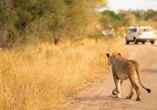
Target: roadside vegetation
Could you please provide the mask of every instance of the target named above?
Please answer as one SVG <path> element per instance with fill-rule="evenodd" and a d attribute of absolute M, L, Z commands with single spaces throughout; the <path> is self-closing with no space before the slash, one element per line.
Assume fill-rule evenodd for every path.
<path fill-rule="evenodd" d="M 65 102 L 67 101 L 68 97 L 76 93 L 83 88 L 89 84 L 95 79 L 103 75 L 108 68 L 107 64 L 107 60 L 106 53 L 109 52 L 119 52 L 124 56 L 123 47 L 116 42 L 111 40 L 107 41 L 102 41 L 96 44 L 94 40 L 90 40 L 86 45 L 70 46 L 71 47 L 59 46 L 53 46 L 49 44 L 41 44 L 35 47 L 30 45 L 23 49 L 19 48 L 14 49 L 11 51 L 5 50 L 7 51 L 0 51 L 0 61 L 2 62 L 0 65 L 0 108 L 3 109 L 13 109 L 11 110 L 17 109 L 21 110 L 29 109 L 27 110 L 34 109 L 38 110 L 43 109 L 55 110 L 53 109 L 60 109 Z"/>
<path fill-rule="evenodd" d="M 67 100 L 69 96 L 73 95 L 86 86 L 92 81 L 104 74 L 107 69 L 107 63 L 106 52 L 119 52 L 124 53 L 122 46 L 115 41 L 109 39 L 105 40 L 102 37 L 99 41 L 94 39 L 101 35 L 99 19 L 101 17 L 95 13 L 93 9 L 97 4 L 104 6 L 107 4 L 105 0 L 88 0 L 85 2 L 82 0 L 38 0 L 27 0 L 23 1 L 19 0 L 0 0 L 0 48 L 1 46 L 0 55 L 0 61 L 2 62 L 0 65 L 0 109 L 25 109 L 50 109 L 48 110 L 60 109 Z"/>

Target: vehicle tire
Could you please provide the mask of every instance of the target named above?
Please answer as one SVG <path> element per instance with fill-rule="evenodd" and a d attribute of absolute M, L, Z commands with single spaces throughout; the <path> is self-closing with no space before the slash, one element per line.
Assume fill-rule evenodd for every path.
<path fill-rule="evenodd" d="M 126 44 L 129 44 L 129 42 L 126 38 Z"/>
<path fill-rule="evenodd" d="M 145 44 L 145 42 L 142 42 L 142 44 Z"/>
<path fill-rule="evenodd" d="M 152 41 L 151 44 L 154 44 L 155 42 L 156 41 Z"/>
<path fill-rule="evenodd" d="M 134 38 L 134 44 L 138 44 L 138 42 L 136 38 Z"/>

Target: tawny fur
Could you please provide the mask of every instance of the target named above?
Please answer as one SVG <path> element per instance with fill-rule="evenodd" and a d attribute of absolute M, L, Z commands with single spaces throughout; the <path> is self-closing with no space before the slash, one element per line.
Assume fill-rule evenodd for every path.
<path fill-rule="evenodd" d="M 137 62 L 133 60 L 129 60 L 122 57 L 121 56 L 119 53 L 114 53 L 110 55 L 108 54 L 106 54 L 108 58 L 108 63 L 111 67 L 112 69 L 113 77 L 115 84 L 115 88 L 112 92 L 113 96 L 114 94 L 116 98 L 119 98 L 121 94 L 120 86 L 122 85 L 123 81 L 127 80 L 128 79 L 130 80 L 131 84 L 131 89 L 130 94 L 125 98 L 130 99 L 131 99 L 132 95 L 133 97 L 134 90 L 134 88 L 137 94 L 137 98 L 136 101 L 140 101 L 141 97 L 140 99 L 140 93 L 139 88 L 137 84 L 137 80 L 138 78 L 139 82 L 143 88 L 147 90 L 150 94 L 151 90 L 144 87 L 141 82 L 140 73 L 140 66 Z"/>

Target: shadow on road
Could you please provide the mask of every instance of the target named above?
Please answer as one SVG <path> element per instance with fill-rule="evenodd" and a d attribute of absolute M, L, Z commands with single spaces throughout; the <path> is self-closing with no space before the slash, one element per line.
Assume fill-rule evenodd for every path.
<path fill-rule="evenodd" d="M 132 43 L 128 44 L 122 44 L 126 46 L 132 45 L 130 46 L 139 46 L 137 45 L 144 46 L 155 46 L 156 48 L 157 44 L 157 43 L 155 44 L 148 44 L 150 43 L 143 44 L 141 43 L 137 44 Z"/>
<path fill-rule="evenodd" d="M 150 70 L 141 70 L 141 72 L 153 73 L 157 73 L 157 70 L 152 70 L 154 69 Z"/>
<path fill-rule="evenodd" d="M 107 101 L 112 100 L 114 99 L 115 100 L 120 100 L 118 101 L 125 100 L 127 99 L 123 98 L 114 98 L 114 96 L 112 95 L 108 96 L 102 96 L 88 97 L 74 97 L 75 100 L 80 101 L 96 101 L 97 100 L 102 101 L 100 100 L 104 101 L 102 100 L 109 100 Z"/>

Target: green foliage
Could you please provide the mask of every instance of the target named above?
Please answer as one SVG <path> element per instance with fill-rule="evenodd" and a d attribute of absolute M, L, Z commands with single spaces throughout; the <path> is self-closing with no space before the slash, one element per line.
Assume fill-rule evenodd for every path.
<path fill-rule="evenodd" d="M 85 0 L 85 3 L 92 7 L 94 7 L 94 8 L 98 6 L 100 7 L 104 7 L 108 4 L 107 1 L 108 0 Z"/>
<path fill-rule="evenodd" d="M 100 20 L 101 23 L 103 28 L 106 30 L 110 30 L 108 29 L 113 28 L 115 32 L 119 30 L 118 29 L 122 27 L 122 26 L 126 26 L 128 23 L 128 19 L 126 19 L 122 16 L 118 14 L 117 14 L 113 11 L 107 10 L 102 12 L 102 16 Z"/>
<path fill-rule="evenodd" d="M 132 11 L 132 14 L 134 14 L 138 20 L 143 20 L 144 18 L 144 16 L 145 10 L 137 10 L 139 9 Z"/>
<path fill-rule="evenodd" d="M 102 6 L 104 6 L 107 4 L 106 0 L 87 0 L 86 2 L 83 0 L 1 0 L 0 3 L 0 43 L 2 47 L 9 47 L 13 45 L 15 43 L 19 44 L 37 40 L 44 41 L 54 42 L 56 45 L 60 39 L 61 38 L 65 38 L 62 36 L 67 36 L 66 39 L 70 39 L 75 36 L 78 35 L 83 32 L 88 24 L 90 24 L 91 18 L 90 11 L 93 10 L 92 6 L 88 6 L 88 4 L 98 4 Z"/>
<path fill-rule="evenodd" d="M 157 11 L 151 10 L 146 10 L 148 11 L 144 13 L 145 17 L 145 20 L 147 20 L 151 19 L 155 21 L 157 21 Z"/>
<path fill-rule="evenodd" d="M 135 10 L 127 10 L 129 11 L 124 10 L 120 10 L 118 14 L 122 16 L 123 17 L 124 17 L 129 14 L 134 14 L 136 16 L 137 20 L 146 20 L 151 19 L 155 21 L 157 20 L 156 17 L 157 19 L 157 11 L 155 11 L 151 9 L 147 10 L 148 11 L 142 10 L 137 10 L 139 9 Z"/>
<path fill-rule="evenodd" d="M 117 14 L 113 11 L 107 10 L 102 12 L 103 15 L 107 15 L 108 16 L 112 18 L 110 19 L 121 21 L 122 19 L 122 17 L 118 14 Z"/>

